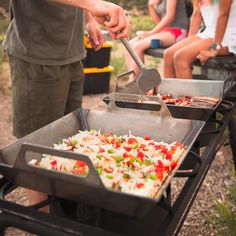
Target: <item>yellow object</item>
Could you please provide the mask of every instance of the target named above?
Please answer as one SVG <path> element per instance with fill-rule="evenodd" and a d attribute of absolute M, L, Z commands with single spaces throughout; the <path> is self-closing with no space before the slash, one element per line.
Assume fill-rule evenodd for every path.
<path fill-rule="evenodd" d="M 111 48 L 113 44 L 111 43 L 113 42 L 107 41 L 103 43 L 102 48 Z M 88 41 L 86 45 L 85 43 L 85 47 L 88 48 L 92 48 L 92 46 Z"/>
<path fill-rule="evenodd" d="M 91 68 L 84 68 L 84 73 L 86 74 L 99 73 L 112 72 L 114 69 L 114 67 L 110 66 L 106 67 L 100 68 L 93 68 L 95 67 Z"/>

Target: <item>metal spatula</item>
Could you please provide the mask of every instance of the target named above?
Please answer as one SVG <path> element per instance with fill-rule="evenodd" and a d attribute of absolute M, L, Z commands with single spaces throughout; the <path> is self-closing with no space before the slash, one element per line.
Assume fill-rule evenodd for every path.
<path fill-rule="evenodd" d="M 136 92 L 137 91 L 137 87 L 146 94 L 147 92 L 155 87 L 157 87 L 161 82 L 161 77 L 157 69 L 155 68 L 147 68 L 140 59 L 135 52 L 126 38 L 120 38 L 121 41 L 131 56 L 138 66 L 140 68 L 141 72 L 139 76 L 136 81 L 137 85 L 136 86 L 135 81 L 130 83 L 125 86 L 126 93 L 130 93 L 132 94 Z"/>

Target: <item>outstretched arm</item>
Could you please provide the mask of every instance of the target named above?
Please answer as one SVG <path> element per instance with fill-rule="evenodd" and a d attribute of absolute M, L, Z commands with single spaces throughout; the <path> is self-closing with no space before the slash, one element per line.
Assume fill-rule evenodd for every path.
<path fill-rule="evenodd" d="M 98 23 L 104 26 L 109 32 L 112 37 L 116 39 L 127 36 L 129 28 L 129 22 L 127 17 L 125 14 L 124 9 L 119 6 L 110 2 L 99 0 L 48 0 L 50 1 L 72 6 L 82 8 L 86 10 L 91 13 Z M 107 20 L 105 19 L 109 19 L 109 21 Z"/>
<path fill-rule="evenodd" d="M 154 22 L 158 24 L 161 20 L 161 16 L 157 13 L 156 8 L 160 1 L 161 0 L 149 0 L 148 4 L 149 14 L 151 18 L 152 18 Z"/>

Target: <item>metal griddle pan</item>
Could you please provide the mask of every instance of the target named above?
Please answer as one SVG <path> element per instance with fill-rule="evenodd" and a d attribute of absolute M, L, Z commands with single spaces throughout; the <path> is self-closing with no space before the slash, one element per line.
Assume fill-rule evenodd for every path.
<path fill-rule="evenodd" d="M 217 108 L 222 101 L 225 96 L 231 89 L 233 84 L 232 77 L 229 76 L 225 79 L 221 81 L 213 80 L 200 80 L 192 79 L 194 80 L 176 79 L 163 79 L 161 83 L 157 89 L 157 93 L 162 94 L 172 94 L 173 97 L 188 96 L 205 96 L 217 98 L 219 99 L 216 105 L 212 108 L 202 107 L 181 106 L 169 104 L 166 105 L 170 111 L 171 115 L 176 118 L 188 119 L 199 120 L 208 120 L 209 118 Z M 150 102 L 147 101 L 144 103 L 141 102 L 138 96 L 131 94 L 119 93 L 123 91 L 120 90 L 118 84 L 122 77 L 127 75 L 125 74 L 118 77 L 115 92 L 120 95 L 117 95 L 116 104 L 118 107 L 139 109 L 156 110 L 160 109 L 160 105 L 157 103 L 155 103 L 155 96 L 150 96 L 149 99 Z M 109 103 L 109 96 L 106 96 L 103 100 L 104 102 Z"/>
<path fill-rule="evenodd" d="M 46 193 L 53 196 L 74 201 L 78 201 L 102 208 L 121 213 L 136 216 L 142 216 L 158 202 L 162 199 L 166 189 L 177 170 L 186 156 L 205 123 L 202 121 L 195 121 L 184 119 L 173 119 L 164 103 L 159 111 L 150 111 L 119 108 L 115 106 L 115 98 L 113 95 L 106 110 L 101 111 L 84 109 L 79 109 L 36 131 L 3 148 L 0 152 L 0 173 L 13 182 L 18 185 Z M 148 135 L 158 141 L 162 140 L 169 143 L 176 141 L 183 143 L 186 147 L 185 151 L 178 162 L 177 167 L 171 172 L 158 193 L 155 199 L 148 198 L 106 189 L 103 184 L 93 165 L 87 156 L 64 151 L 55 150 L 51 146 L 64 138 L 72 136 L 80 130 L 91 128 L 120 135 L 128 134 L 129 130 L 134 135 L 141 136 Z M 42 153 L 55 155 L 73 159 L 77 159 L 85 161 L 89 167 L 89 173 L 87 177 L 81 177 L 31 166 L 27 164 L 31 159 L 38 159 L 42 158 Z"/>

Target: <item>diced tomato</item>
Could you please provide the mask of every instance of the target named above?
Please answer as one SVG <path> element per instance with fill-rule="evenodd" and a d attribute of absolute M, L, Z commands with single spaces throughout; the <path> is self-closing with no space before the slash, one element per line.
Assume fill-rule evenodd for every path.
<path fill-rule="evenodd" d="M 57 165 L 57 161 L 55 160 L 53 160 L 53 161 L 49 163 L 53 166 Z"/>
<path fill-rule="evenodd" d="M 156 172 L 156 177 L 161 181 L 163 181 L 163 172 Z"/>
<path fill-rule="evenodd" d="M 114 143 L 114 145 L 116 148 L 120 148 L 121 146 L 122 145 L 118 142 Z"/>
<path fill-rule="evenodd" d="M 128 152 L 129 152 L 133 149 L 130 147 L 124 147 L 124 149 Z"/>
<path fill-rule="evenodd" d="M 161 160 L 158 160 L 157 165 L 158 167 L 162 168 L 163 166 L 163 164 Z"/>
<path fill-rule="evenodd" d="M 137 157 L 143 160 L 143 159 L 145 156 L 145 154 L 144 153 L 140 151 L 140 152 L 137 153 Z"/>
<path fill-rule="evenodd" d="M 149 146 L 154 146 L 156 144 L 152 142 L 151 143 L 150 141 Z"/>
<path fill-rule="evenodd" d="M 164 170 L 163 165 L 162 167 L 156 166 L 155 168 L 155 172 L 158 173 L 162 173 Z"/>
<path fill-rule="evenodd" d="M 104 151 L 106 150 L 101 147 L 99 147 L 99 153 L 104 152 L 106 152 Z"/>
<path fill-rule="evenodd" d="M 172 154 L 168 152 L 166 155 L 166 159 L 168 160 L 172 160 Z"/>
<path fill-rule="evenodd" d="M 162 153 L 166 155 L 168 154 L 168 150 L 166 149 L 162 149 L 161 152 Z"/>
<path fill-rule="evenodd" d="M 177 162 L 173 161 L 171 164 L 171 168 L 173 169 L 177 166 Z"/>
<path fill-rule="evenodd" d="M 171 150 L 174 151 L 176 151 L 177 147 L 176 145 L 172 146 L 171 145 Z"/>
<path fill-rule="evenodd" d="M 81 161 L 82 160 L 77 160 L 76 164 L 77 164 L 78 167 L 81 167 L 86 166 L 85 162 Z"/>
<path fill-rule="evenodd" d="M 147 136 L 142 137 L 146 140 L 150 140 L 152 139 L 148 136 Z"/>
<path fill-rule="evenodd" d="M 137 183 L 136 186 L 139 190 L 141 188 L 145 186 L 144 185 L 143 183 Z"/>
<path fill-rule="evenodd" d="M 164 166 L 164 170 L 168 172 L 170 171 L 170 167 L 168 166 Z"/>
<path fill-rule="evenodd" d="M 130 157 L 129 156 L 129 154 L 125 152 L 124 154 L 123 152 L 123 157 L 126 158 Z"/>
<path fill-rule="evenodd" d="M 164 145 L 155 145 L 155 149 L 158 150 L 163 149 L 161 150 L 166 150 L 166 146 Z"/>
<path fill-rule="evenodd" d="M 133 138 L 129 138 L 127 142 L 129 144 L 139 143 L 137 141 L 137 139 Z"/>

